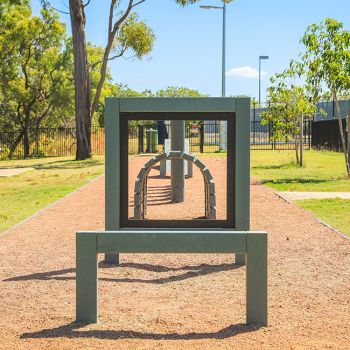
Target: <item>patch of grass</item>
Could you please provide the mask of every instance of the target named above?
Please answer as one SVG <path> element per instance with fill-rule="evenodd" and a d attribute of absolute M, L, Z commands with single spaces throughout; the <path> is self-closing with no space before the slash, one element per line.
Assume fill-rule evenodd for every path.
<path fill-rule="evenodd" d="M 312 212 L 315 216 L 350 237 L 350 225 L 349 221 L 350 213 L 350 200 L 336 198 L 334 199 L 318 199 L 302 200 L 296 201 L 296 204 L 301 207 Z"/>
<path fill-rule="evenodd" d="M 11 177 L 0 177 L 0 232 L 4 231 L 32 214 L 76 189 L 104 172 L 104 156 L 97 156 L 84 161 L 75 161 L 70 157 L 62 157 L 35 159 L 0 161 L 0 168 L 25 167 L 33 167 L 34 170 Z"/>
<path fill-rule="evenodd" d="M 251 175 L 263 183 L 279 191 L 350 191 L 350 180 L 347 176 L 345 168 L 344 157 L 342 153 L 310 150 L 304 152 L 305 166 L 301 168 L 295 164 L 293 151 L 263 151 L 257 150 L 251 152 Z"/>

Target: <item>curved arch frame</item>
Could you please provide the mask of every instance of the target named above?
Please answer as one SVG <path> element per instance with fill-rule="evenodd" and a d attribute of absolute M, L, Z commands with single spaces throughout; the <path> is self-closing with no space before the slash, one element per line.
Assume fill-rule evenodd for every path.
<path fill-rule="evenodd" d="M 147 212 L 147 181 L 149 173 L 154 165 L 163 160 L 176 159 L 182 159 L 190 162 L 196 165 L 202 173 L 205 185 L 205 219 L 216 220 L 216 206 L 215 185 L 214 180 L 208 168 L 199 160 L 194 156 L 184 152 L 176 151 L 170 151 L 170 152 L 159 154 L 148 161 L 140 171 L 135 182 L 134 193 L 134 219 L 138 220 L 146 218 Z"/>

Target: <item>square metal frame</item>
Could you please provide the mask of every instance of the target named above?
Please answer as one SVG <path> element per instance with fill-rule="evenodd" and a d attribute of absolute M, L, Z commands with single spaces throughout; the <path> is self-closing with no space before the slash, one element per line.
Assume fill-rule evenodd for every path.
<path fill-rule="evenodd" d="M 249 140 L 250 134 L 250 98 L 106 98 L 106 105 L 106 181 L 105 210 L 106 230 L 117 230 L 128 227 L 187 228 L 220 228 L 238 230 L 249 230 L 249 209 L 249 176 L 250 170 L 249 166 L 250 148 Z M 233 175 L 234 185 L 228 181 L 227 202 L 226 209 L 233 212 L 227 213 L 227 220 L 180 220 L 173 224 L 168 220 L 129 220 L 126 212 L 128 200 L 124 206 L 126 194 L 125 182 L 128 172 L 126 135 L 122 131 L 129 119 L 155 119 L 155 115 L 161 115 L 163 119 L 178 119 L 185 120 L 189 119 L 208 120 L 228 120 L 228 135 L 232 135 L 228 140 L 228 173 Z"/>
<path fill-rule="evenodd" d="M 120 253 L 236 253 L 236 260 L 243 262 L 247 259 L 246 280 L 246 324 L 256 323 L 267 326 L 267 234 L 263 232 L 249 232 L 249 172 L 250 100 L 245 98 L 109 98 L 106 101 L 106 178 L 105 208 L 106 231 L 94 232 L 78 232 L 76 238 L 76 321 L 91 323 L 98 322 L 98 253 L 114 256 Z M 229 187 L 231 193 L 226 196 L 235 200 L 227 207 L 234 212 L 234 221 L 227 220 L 232 227 L 217 227 L 213 230 L 207 227 L 177 230 L 171 228 L 163 229 L 159 226 L 151 229 L 135 229 L 123 227 L 121 216 L 126 214 L 121 209 L 121 198 L 126 195 L 121 191 L 123 175 L 128 173 L 125 169 L 128 165 L 120 151 L 122 147 L 126 148 L 126 160 L 128 159 L 125 139 L 121 134 L 121 125 L 131 116 L 145 117 L 144 113 L 152 115 L 156 113 L 172 113 L 173 117 L 184 119 L 183 114 L 205 114 L 205 118 L 215 115 L 222 120 L 228 120 L 230 131 L 233 135 L 228 141 L 230 149 L 234 154 L 228 158 L 229 174 L 233 173 L 233 186 Z"/>

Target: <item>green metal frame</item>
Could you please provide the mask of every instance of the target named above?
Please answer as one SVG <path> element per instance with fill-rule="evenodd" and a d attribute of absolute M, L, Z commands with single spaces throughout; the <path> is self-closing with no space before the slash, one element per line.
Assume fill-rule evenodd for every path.
<path fill-rule="evenodd" d="M 241 264 L 247 263 L 246 288 L 247 288 L 246 319 L 248 324 L 256 323 L 267 326 L 267 234 L 263 232 L 249 232 L 249 195 L 249 171 L 250 105 L 250 98 L 106 98 L 106 157 L 105 208 L 106 232 L 78 232 L 76 239 L 76 262 L 77 266 L 76 285 L 76 319 L 80 322 L 93 323 L 98 322 L 98 253 L 104 253 L 107 262 L 119 263 L 119 253 L 236 253 L 236 263 Z M 129 205 L 121 202 L 121 180 L 127 169 L 125 150 L 121 128 L 128 115 L 133 114 L 137 117 L 138 113 L 148 114 L 151 119 L 153 113 L 161 113 L 165 116 L 176 113 L 176 118 L 191 119 L 192 115 L 205 114 L 203 120 L 215 115 L 217 120 L 227 120 L 230 127 L 228 143 L 229 147 L 228 152 L 234 157 L 228 156 L 228 170 L 232 177 L 227 195 L 229 203 L 228 209 L 234 211 L 233 220 L 226 222 L 225 228 L 218 226 L 209 227 L 203 222 L 192 223 L 192 228 L 172 229 L 168 227 L 162 228 L 156 225 L 151 228 L 126 228 L 121 226 L 121 205 Z"/>
<path fill-rule="evenodd" d="M 77 268 L 76 275 L 76 318 L 77 322 L 92 323 L 98 322 L 98 253 L 104 253 L 112 254 L 117 252 L 126 253 L 236 253 L 245 254 L 247 263 L 246 276 L 246 324 L 254 324 L 267 325 L 267 234 L 263 232 L 245 232 L 220 230 L 210 231 L 196 229 L 176 231 L 172 230 L 126 230 L 98 232 L 78 232 L 76 238 L 76 264 Z"/>
<path fill-rule="evenodd" d="M 105 127 L 106 133 L 105 171 L 106 175 L 105 188 L 105 230 L 110 231 L 121 229 L 120 204 L 121 170 L 125 170 L 126 164 L 121 164 L 121 140 L 120 129 L 123 113 L 152 113 L 156 112 L 167 113 L 183 113 L 184 120 L 189 113 L 234 113 L 234 143 L 233 147 L 234 155 L 234 184 L 233 193 L 227 193 L 227 197 L 234 196 L 234 225 L 224 228 L 242 231 L 248 231 L 250 227 L 250 190 L 249 186 L 250 162 L 250 98 L 118 98 L 106 98 L 106 123 Z M 106 254 L 105 262 L 119 263 L 119 254 Z M 236 253 L 236 263 L 241 265 L 245 264 L 245 254 Z"/>

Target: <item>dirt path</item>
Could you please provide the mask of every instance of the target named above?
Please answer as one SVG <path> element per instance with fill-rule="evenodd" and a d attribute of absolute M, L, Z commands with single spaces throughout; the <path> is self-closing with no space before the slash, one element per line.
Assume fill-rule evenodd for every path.
<path fill-rule="evenodd" d="M 350 199 L 350 192 L 309 192 L 287 191 L 283 191 L 281 192 L 277 192 L 278 195 L 283 198 L 290 201 L 293 200 L 298 200 L 317 199 L 326 199 L 335 198 L 346 199 Z"/>
<path fill-rule="evenodd" d="M 77 230 L 102 229 L 104 225 L 103 201 L 104 179 L 100 179 L 55 205 L 0 239 L 0 349 L 175 349 L 350 349 L 350 241 L 342 238 L 313 219 L 310 214 L 282 200 L 266 187 L 252 183 L 252 229 L 269 231 L 269 328 L 245 327 L 245 268 L 232 265 L 232 256 L 226 255 L 123 255 L 121 268 L 100 268 L 100 324 L 80 328 L 73 323 L 75 311 L 75 234 Z"/>

